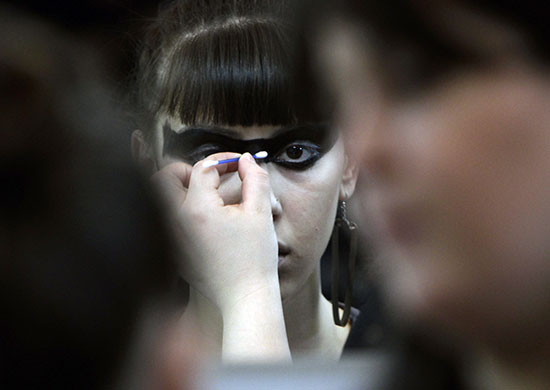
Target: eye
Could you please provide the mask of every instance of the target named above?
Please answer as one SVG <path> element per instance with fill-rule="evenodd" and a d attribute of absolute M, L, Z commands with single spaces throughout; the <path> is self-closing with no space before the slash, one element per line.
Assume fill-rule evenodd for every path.
<path fill-rule="evenodd" d="M 185 157 L 185 161 L 193 165 L 199 161 L 204 159 L 209 156 L 216 153 L 228 151 L 220 145 L 206 144 L 208 145 L 202 145 L 194 150 L 189 154 Z"/>
<path fill-rule="evenodd" d="M 311 157 L 312 151 L 306 147 L 302 145 L 296 144 L 288 146 L 277 156 L 279 159 L 291 162 L 299 162 L 304 161 Z"/>
<path fill-rule="evenodd" d="M 288 168 L 295 169 L 305 169 L 311 166 L 321 157 L 320 146 L 307 143 L 294 143 L 286 146 L 274 157 L 273 162 Z"/>
<path fill-rule="evenodd" d="M 286 152 L 287 156 L 291 159 L 299 159 L 302 155 L 304 150 L 302 146 L 294 145 L 288 148 L 287 148 Z"/>

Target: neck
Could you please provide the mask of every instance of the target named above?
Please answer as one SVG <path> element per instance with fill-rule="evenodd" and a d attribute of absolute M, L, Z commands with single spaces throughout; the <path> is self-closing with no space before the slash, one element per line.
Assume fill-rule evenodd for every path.
<path fill-rule="evenodd" d="M 299 291 L 283 301 L 283 308 L 286 330 L 290 349 L 293 357 L 299 357 L 303 355 L 318 357 L 324 359 L 339 360 L 343 347 L 350 328 L 337 326 L 333 323 L 331 303 L 322 296 L 320 285 L 320 270 L 318 266 Z M 221 356 L 222 348 L 223 322 L 220 312 L 210 301 L 191 287 L 188 305 L 184 315 L 183 321 L 194 325 L 201 340 L 202 346 L 207 352 L 216 356 Z"/>
<path fill-rule="evenodd" d="M 349 329 L 336 326 L 333 321 L 331 303 L 322 296 L 320 285 L 320 270 L 318 267 L 298 292 L 283 301 L 283 307 L 286 328 L 289 344 L 293 357 L 298 357 L 302 355 L 313 356 L 325 359 L 336 360 L 340 358 Z"/>
<path fill-rule="evenodd" d="M 507 355 L 488 353 L 480 353 L 474 372 L 474 388 L 487 389 L 499 389 L 506 390 L 511 389 L 540 390 L 550 388 L 550 350 L 543 351 L 538 351 L 528 356 L 521 354 L 511 357 Z"/>
<path fill-rule="evenodd" d="M 183 321 L 193 327 L 195 332 L 200 340 L 201 347 L 209 354 L 221 357 L 222 345 L 223 323 L 222 317 L 220 312 L 215 305 L 196 290 L 191 287 L 189 295 L 189 301 L 183 316 Z"/>

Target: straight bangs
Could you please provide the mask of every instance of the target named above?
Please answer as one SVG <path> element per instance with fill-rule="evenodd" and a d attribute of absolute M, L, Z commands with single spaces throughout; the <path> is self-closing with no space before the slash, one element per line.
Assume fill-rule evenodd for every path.
<path fill-rule="evenodd" d="M 293 102 L 291 46 L 287 32 L 280 22 L 267 19 L 248 19 L 244 17 L 235 17 L 184 35 L 176 42 L 158 69 L 158 87 L 159 105 L 157 112 L 165 112 L 180 119 L 185 125 L 210 124 L 221 124 L 231 126 L 274 125 L 286 125 L 296 123 L 302 119 L 297 117 Z"/>

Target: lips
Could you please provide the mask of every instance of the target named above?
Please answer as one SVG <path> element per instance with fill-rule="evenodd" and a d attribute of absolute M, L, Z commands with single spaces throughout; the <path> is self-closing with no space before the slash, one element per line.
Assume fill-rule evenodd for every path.
<path fill-rule="evenodd" d="M 279 264 L 281 264 L 284 260 L 290 253 L 290 249 L 285 245 L 281 243 L 278 243 L 278 254 Z"/>

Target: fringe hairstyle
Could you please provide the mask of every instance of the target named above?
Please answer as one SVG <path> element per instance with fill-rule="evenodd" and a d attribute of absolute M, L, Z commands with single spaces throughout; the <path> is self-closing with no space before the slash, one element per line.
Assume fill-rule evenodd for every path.
<path fill-rule="evenodd" d="M 168 3 L 159 12 L 157 19 L 148 26 L 141 48 L 136 78 L 135 106 L 141 115 L 141 126 L 149 140 L 159 114 L 168 114 L 190 125 L 203 124 L 242 125 L 285 125 L 314 118 L 299 118 L 293 103 L 295 99 L 292 78 L 293 54 L 292 29 L 286 18 L 290 6 L 284 1 L 258 0 L 182 0 Z"/>

